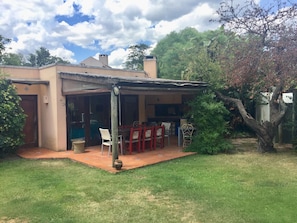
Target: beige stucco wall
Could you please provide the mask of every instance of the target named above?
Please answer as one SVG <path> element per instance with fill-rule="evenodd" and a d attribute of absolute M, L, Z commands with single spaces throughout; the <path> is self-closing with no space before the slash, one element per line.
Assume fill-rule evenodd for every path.
<path fill-rule="evenodd" d="M 69 65 L 58 65 L 57 68 L 57 72 L 70 72 L 85 73 L 96 74 L 107 75 L 125 77 L 145 77 L 145 72 L 141 71 L 130 71 L 118 69 L 110 69 L 106 68 L 90 67 L 77 66 Z"/>
<path fill-rule="evenodd" d="M 40 122 L 41 112 L 40 106 L 41 99 L 40 94 L 42 86 L 43 85 L 38 85 L 18 84 L 14 84 L 16 88 L 18 95 L 32 95 L 37 96 L 37 106 L 38 126 L 38 146 L 42 146 L 41 140 L 42 136 L 41 131 L 41 120 Z M 0 67 L 1 73 L 8 75 L 8 77 L 12 78 L 21 79 L 39 79 L 39 70 L 36 68 L 21 67 L 9 66 Z"/>
<path fill-rule="evenodd" d="M 11 77 L 17 78 L 19 79 L 23 79 L 27 78 L 32 79 L 38 79 L 39 77 L 39 69 L 37 68 L 26 67 L 10 66 L 2 66 L 1 68 L 0 66 L 0 71 L 1 73 L 9 75 Z"/>
<path fill-rule="evenodd" d="M 11 78 L 31 80 L 32 79 L 37 79 L 49 81 L 49 85 L 41 84 L 27 85 L 29 84 L 15 84 L 19 95 L 37 95 L 38 105 L 37 104 L 38 112 L 38 143 L 39 147 L 43 147 L 58 151 L 62 151 L 67 149 L 67 134 L 66 111 L 66 98 L 62 94 L 62 81 L 59 77 L 59 72 L 66 72 L 87 73 L 125 77 L 146 77 L 146 73 L 142 71 L 131 71 L 116 69 L 111 69 L 91 67 L 86 67 L 74 65 L 50 65 L 50 66 L 39 68 L 8 66 L 0 66 L 0 72 L 6 74 Z M 145 122 L 147 117 L 146 110 L 146 97 L 143 95 L 139 95 L 139 119 L 141 122 Z M 149 71 L 150 74 L 153 71 Z"/>
<path fill-rule="evenodd" d="M 40 79 L 49 81 L 49 85 L 42 88 L 41 93 L 41 98 L 48 98 L 48 103 L 42 102 L 40 106 L 41 108 L 41 119 L 42 127 L 41 125 L 42 139 L 42 146 L 48 148 L 58 151 L 62 151 L 67 149 L 66 112 L 66 100 L 62 93 L 61 89 L 62 87 L 61 80 L 58 76 L 56 66 L 49 66 L 51 67 L 41 68 L 40 71 Z"/>
<path fill-rule="evenodd" d="M 58 78 L 56 66 L 50 66 L 43 68 L 37 69 L 39 68 L 15 67 L 1 67 L 1 72 L 7 74 L 10 78 L 25 79 L 29 80 L 32 79 L 37 79 L 49 81 L 49 85 L 37 84 L 32 85 L 24 84 L 15 84 L 17 91 L 19 95 L 37 95 L 38 119 L 38 146 L 47 148 L 58 151 L 65 150 L 67 149 L 66 123 L 66 119 L 65 98 L 61 93 L 61 80 L 62 79 Z"/>

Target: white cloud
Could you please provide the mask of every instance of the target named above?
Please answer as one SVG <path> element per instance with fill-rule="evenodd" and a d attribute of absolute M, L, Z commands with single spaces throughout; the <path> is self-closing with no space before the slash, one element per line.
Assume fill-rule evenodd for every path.
<path fill-rule="evenodd" d="M 109 54 L 109 61 L 111 66 L 120 68 L 127 54 L 126 50 L 129 45 L 138 43 L 148 41 L 154 44 L 170 32 L 175 31 L 179 31 L 189 26 L 194 27 L 200 31 L 217 28 L 217 24 L 208 22 L 219 6 L 218 0 L 186 0 L 182 1 L 170 0 L 104 0 L 100 1 L 94 0 L 50 0 L 46 1 L 34 0 L 28 1 L 10 0 L 0 2 L 0 34 L 13 40 L 7 47 L 7 51 L 26 54 L 33 53 L 42 46 L 48 49 L 54 54 L 75 63 L 85 59 L 80 57 L 85 54 L 81 50 L 85 50 L 93 56 L 97 52 L 101 52 L 105 54 Z M 56 21 L 57 16 L 65 16 L 63 20 Z M 79 11 L 75 11 L 73 4 L 78 6 Z M 238 0 L 234 3 L 246 1 L 244 0 Z M 83 18 L 83 20 L 77 21 L 78 18 Z M 90 18 L 89 22 L 86 18 Z"/>
<path fill-rule="evenodd" d="M 123 68 L 123 62 L 126 61 L 128 55 L 128 51 L 122 48 L 118 48 L 120 49 L 117 49 L 111 52 L 110 56 L 109 57 L 109 65 L 114 68 Z"/>
<path fill-rule="evenodd" d="M 64 48 L 57 48 L 53 50 L 49 50 L 49 51 L 51 55 L 59 57 L 63 59 L 63 60 L 67 60 L 71 63 L 76 63 L 76 60 L 72 59 L 71 59 L 74 55 L 73 51 L 67 50 Z"/>
<path fill-rule="evenodd" d="M 72 16 L 74 14 L 74 10 L 73 5 L 74 1 L 66 1 L 62 4 L 57 6 L 56 14 L 57 13 L 59 15 L 65 15 Z"/>

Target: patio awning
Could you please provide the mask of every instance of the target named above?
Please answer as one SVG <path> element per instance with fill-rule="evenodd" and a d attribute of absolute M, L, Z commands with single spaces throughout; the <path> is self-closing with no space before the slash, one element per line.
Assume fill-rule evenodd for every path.
<path fill-rule="evenodd" d="M 195 92 L 200 91 L 209 85 L 205 82 L 195 81 L 173 80 L 157 78 L 149 78 L 127 77 L 114 76 L 95 74 L 86 73 L 82 73 L 60 72 L 60 76 L 63 81 L 63 93 L 64 95 L 76 93 L 95 93 L 110 92 L 113 86 L 120 88 L 121 93 L 127 94 L 135 92 L 139 93 L 143 92 L 145 94 L 157 94 L 165 91 L 169 93 L 175 93 L 177 92 L 187 94 L 192 94 Z"/>

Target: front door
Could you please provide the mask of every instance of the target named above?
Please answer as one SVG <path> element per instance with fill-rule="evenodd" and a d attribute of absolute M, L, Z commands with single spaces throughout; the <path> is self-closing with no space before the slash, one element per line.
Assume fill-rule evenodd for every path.
<path fill-rule="evenodd" d="M 20 104 L 23 109 L 25 114 L 26 114 L 26 120 L 25 125 L 23 131 L 24 137 L 25 135 L 24 141 L 24 145 L 21 147 L 37 147 L 38 145 L 38 126 L 37 107 L 37 96 L 33 95 L 23 95 L 21 96 L 22 100 Z"/>

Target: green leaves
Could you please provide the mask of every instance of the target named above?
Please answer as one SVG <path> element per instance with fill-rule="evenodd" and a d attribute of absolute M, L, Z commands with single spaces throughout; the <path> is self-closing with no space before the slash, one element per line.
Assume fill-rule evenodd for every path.
<path fill-rule="evenodd" d="M 10 82 L 10 81 L 0 76 L 0 151 L 8 151 L 14 149 L 23 143 L 23 139 L 22 132 L 25 122 L 25 115 L 22 109 L 19 104 L 20 100 L 21 100 L 16 91 L 14 86 Z"/>
<path fill-rule="evenodd" d="M 146 54 L 146 52 L 149 48 L 150 47 L 145 44 L 141 44 L 137 45 L 133 45 L 129 47 L 129 54 L 127 59 L 124 64 L 126 69 L 135 70 L 143 70 L 143 61 Z"/>
<path fill-rule="evenodd" d="M 197 96 L 195 100 L 190 103 L 191 109 L 190 117 L 193 117 L 192 121 L 197 128 L 197 133 L 194 138 L 193 143 L 186 149 L 189 151 L 197 151 L 198 153 L 215 154 L 231 149 L 232 147 L 231 145 L 224 137 L 227 132 L 227 123 L 225 120 L 225 118 L 229 113 L 222 102 L 216 101 L 214 93 L 209 91 Z"/>
<path fill-rule="evenodd" d="M 152 52 L 158 59 L 159 77 L 171 79 L 179 79 L 201 81 L 209 82 L 215 89 L 222 88 L 222 73 L 218 58 L 222 49 L 226 46 L 226 42 L 228 39 L 223 28 L 213 31 L 208 31 L 201 33 L 193 28 L 186 28 L 178 33 L 172 32 L 159 42 Z"/>

